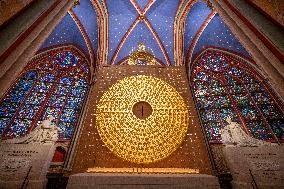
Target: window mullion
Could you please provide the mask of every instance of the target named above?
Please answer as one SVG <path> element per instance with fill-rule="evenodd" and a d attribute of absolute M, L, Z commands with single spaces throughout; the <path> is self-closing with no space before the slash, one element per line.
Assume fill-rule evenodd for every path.
<path fill-rule="evenodd" d="M 248 90 L 244 85 L 242 82 L 243 87 L 245 90 L 245 91 L 253 105 L 257 110 L 259 114 L 261 117 L 261 118 L 264 122 L 266 127 L 268 128 L 272 135 L 275 141 L 276 140 L 278 142 L 279 142 L 278 139 L 271 128 L 269 124 L 265 118 L 262 112 L 259 108 L 255 101 L 251 96 L 250 92 Z"/>
<path fill-rule="evenodd" d="M 40 77 L 38 73 L 36 74 L 38 74 L 37 77 L 38 77 L 34 82 L 32 85 L 32 86 L 28 91 L 24 98 L 23 98 L 21 103 L 20 106 L 19 105 L 16 111 L 13 116 L 12 116 L 10 120 L 11 120 L 7 127 L 6 127 L 3 133 L 6 139 L 6 137 L 4 133 L 6 133 L 5 131 L 6 131 L 10 128 L 14 121 L 17 116 L 21 110 L 25 103 L 27 99 L 30 95 L 32 91 L 36 85 Z M 18 82 L 21 78 L 20 78 L 16 81 Z"/>
<path fill-rule="evenodd" d="M 222 80 L 222 81 L 224 84 L 225 89 L 228 96 L 228 97 L 232 103 L 234 109 L 237 113 L 238 116 L 242 123 L 243 127 L 245 131 L 248 135 L 252 136 L 252 135 L 249 131 L 249 129 L 246 124 L 245 121 L 242 116 L 241 112 L 240 112 L 238 107 L 235 101 L 232 96 L 232 95 L 229 90 L 227 83 L 226 85 L 226 81 L 223 77 Z"/>

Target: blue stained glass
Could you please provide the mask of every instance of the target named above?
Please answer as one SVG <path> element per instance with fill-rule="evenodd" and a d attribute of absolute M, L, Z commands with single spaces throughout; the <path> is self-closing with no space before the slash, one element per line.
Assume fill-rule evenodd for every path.
<path fill-rule="evenodd" d="M 212 97 L 199 97 L 201 98 L 196 98 L 197 100 L 197 105 L 199 109 L 207 108 L 211 108 L 213 107 L 212 98 Z"/>
<path fill-rule="evenodd" d="M 10 122 L 10 118 L 0 118 L 0 137 L 2 135 L 5 129 L 8 125 Z"/>
<path fill-rule="evenodd" d="M 20 118 L 24 118 L 33 119 L 39 109 L 39 106 L 29 105 L 24 105 L 19 112 L 18 117 Z"/>
<path fill-rule="evenodd" d="M 87 64 L 87 63 L 81 65 L 81 70 L 85 73 L 89 73 L 89 68 Z"/>
<path fill-rule="evenodd" d="M 219 56 L 212 58 L 214 56 L 212 55 L 213 56 L 208 56 L 207 62 L 206 62 L 210 69 L 217 72 L 220 71 L 224 71 L 228 65 L 225 61 L 226 61 L 224 57 L 220 56 Z"/>
<path fill-rule="evenodd" d="M 244 91 L 244 90 L 243 86 L 239 85 L 235 84 L 237 85 L 227 86 L 229 87 L 229 91 L 231 94 L 238 93 L 243 93 Z"/>
<path fill-rule="evenodd" d="M 65 106 L 66 108 L 79 109 L 77 108 L 81 107 L 81 105 L 83 101 L 83 99 L 81 98 L 72 97 L 68 97 L 68 98 L 67 102 Z"/>
<path fill-rule="evenodd" d="M 6 136 L 13 137 L 21 136 L 25 135 L 28 131 L 29 127 L 31 126 L 32 122 L 31 120 L 23 119 L 15 119 L 8 131 L 6 135 Z"/>
<path fill-rule="evenodd" d="M 223 87 L 212 87 L 211 89 L 210 87 L 210 92 L 214 95 L 221 95 L 225 94 L 225 88 Z"/>
<path fill-rule="evenodd" d="M 205 83 L 197 81 L 194 86 L 195 95 L 199 97 L 202 96 L 209 95 L 209 91 L 208 88 Z"/>
<path fill-rule="evenodd" d="M 74 125 L 73 123 L 59 122 L 59 124 L 58 125 L 61 130 L 59 133 L 59 136 L 60 138 L 69 139 L 72 137 L 74 129 Z"/>
<path fill-rule="evenodd" d="M 27 91 L 32 87 L 34 81 L 28 80 L 23 80 L 19 81 L 17 85 L 14 89 L 16 90 L 20 90 Z"/>
<path fill-rule="evenodd" d="M 246 87 L 249 91 L 250 92 L 262 92 L 266 90 L 262 87 L 264 86 L 262 86 L 258 83 L 249 83 L 245 85 Z"/>
<path fill-rule="evenodd" d="M 261 108 L 262 111 L 266 118 L 267 117 L 269 119 L 282 119 L 284 118 L 283 115 L 278 107 L 272 104 L 264 104 L 266 105 L 262 105 Z"/>
<path fill-rule="evenodd" d="M 198 80 L 207 81 L 209 78 L 208 74 L 206 72 L 202 71 L 198 72 L 200 73 L 196 73 L 196 75 L 195 79 Z"/>
<path fill-rule="evenodd" d="M 79 87 L 77 88 L 73 88 L 71 92 L 71 95 L 77 97 L 84 97 L 87 91 L 87 89 L 85 88 Z"/>
<path fill-rule="evenodd" d="M 214 101 L 215 107 L 219 107 L 219 108 L 223 107 L 222 108 L 226 107 L 230 107 L 232 105 L 228 97 L 226 96 L 217 96 L 219 97 L 214 97 Z"/>
<path fill-rule="evenodd" d="M 45 93 L 41 93 L 33 92 L 31 95 L 26 101 L 27 104 L 39 105 L 44 102 L 45 98 L 46 98 L 46 94 Z"/>
<path fill-rule="evenodd" d="M 71 52 L 64 51 L 66 52 L 60 52 L 56 54 L 56 57 L 54 61 L 56 63 L 63 67 L 65 67 L 76 66 L 78 62 L 78 58 Z"/>
<path fill-rule="evenodd" d="M 221 139 L 220 129 L 224 127 L 220 122 L 208 122 L 203 124 L 206 131 L 207 137 L 209 140 L 209 142 L 214 143 L 219 143 Z"/>
<path fill-rule="evenodd" d="M 83 79 L 78 79 L 80 80 L 76 81 L 74 87 L 86 87 L 87 86 L 87 82 Z"/>
<path fill-rule="evenodd" d="M 8 101 L 17 102 L 21 102 L 23 100 L 27 93 L 24 91 L 14 91 L 14 90 L 7 96 L 6 100 Z"/>
<path fill-rule="evenodd" d="M 60 96 L 68 94 L 69 89 L 70 87 L 69 86 L 61 85 L 57 85 L 55 88 L 55 90 L 53 94 L 55 95 L 59 95 Z"/>
<path fill-rule="evenodd" d="M 250 76 L 247 74 L 245 74 L 242 78 L 242 79 L 244 82 L 245 83 L 257 83 L 258 81 L 254 78 Z"/>
<path fill-rule="evenodd" d="M 267 90 L 269 90 L 265 85 L 265 83 L 260 83 L 259 78 L 260 76 L 252 70 L 249 70 L 248 66 L 245 62 L 230 55 L 216 50 L 207 50 L 203 55 L 197 58 L 194 63 L 191 78 L 194 94 L 200 114 L 203 125 L 206 130 L 208 138 L 210 142 L 221 142 L 219 135 L 219 127 L 215 123 L 219 121 L 226 124 L 226 118 L 231 117 L 233 121 L 237 122 L 245 128 L 248 127 L 253 137 L 265 140 L 276 139 L 269 129 L 269 124 L 277 138 L 283 138 L 284 122 L 284 115 L 281 109 L 280 110 Z"/>
<path fill-rule="evenodd" d="M 41 92 L 45 92 L 51 88 L 51 83 L 49 83 L 38 81 L 40 82 L 37 82 L 33 90 L 34 91 Z"/>
<path fill-rule="evenodd" d="M 16 103 L 9 103 L 5 101 L 3 102 L 2 103 L 0 107 L 0 117 L 12 117 L 16 111 L 18 106 L 18 104 Z"/>
<path fill-rule="evenodd" d="M 213 88 L 216 88 L 223 87 L 222 83 L 218 80 L 211 78 L 210 79 L 208 82 L 209 86 Z"/>
<path fill-rule="evenodd" d="M 234 100 L 235 100 L 235 101 L 237 105 L 238 106 L 240 107 L 245 106 L 252 105 L 252 104 L 251 100 L 250 100 L 248 95 L 246 94 L 238 94 L 236 95 L 232 95 Z"/>
<path fill-rule="evenodd" d="M 224 122 L 225 122 L 228 117 L 229 117 L 233 120 L 232 121 L 240 123 L 240 121 L 236 112 L 233 108 L 222 108 L 224 109 L 220 109 L 220 116 Z"/>
<path fill-rule="evenodd" d="M 274 102 L 272 100 L 267 93 L 263 92 L 261 93 L 253 93 L 251 94 L 253 98 L 257 105 L 258 104 L 269 104 Z"/>
<path fill-rule="evenodd" d="M 267 140 L 272 139 L 272 135 L 271 134 L 263 122 L 259 121 L 255 121 L 253 122 L 247 122 L 246 124 L 253 136 L 254 137 L 258 139 L 265 140 Z"/>
<path fill-rule="evenodd" d="M 35 71 L 31 71 L 27 73 L 23 78 L 24 78 L 28 80 L 36 80 L 37 76 L 37 73 Z"/>
<path fill-rule="evenodd" d="M 277 137 L 277 138 L 282 139 L 284 139 L 284 120 L 282 119 L 280 120 L 273 120 L 268 122 L 270 122 L 270 126 L 272 130 Z"/>
<path fill-rule="evenodd" d="M 89 77 L 89 68 L 85 59 L 75 50 L 67 50 L 66 47 L 60 50 L 59 49 L 48 51 L 39 56 L 36 56 L 25 69 L 27 70 L 12 88 L 4 97 L 0 103 L 0 136 L 11 138 L 25 135 L 31 127 L 33 128 L 39 125 L 42 120 L 46 120 L 51 116 L 55 117 L 54 123 L 60 122 L 59 119 L 67 121 L 63 132 L 60 136 L 61 138 L 70 139 L 70 138 L 77 123 L 79 114 L 88 89 L 88 82 L 84 79 Z M 21 104 L 23 100 L 25 100 L 25 104 Z M 69 91 L 73 89 L 73 94 Z M 62 107 L 66 108 L 66 107 L 71 109 L 63 109 Z M 27 69 L 35 69 L 31 71 Z M 40 72 L 40 76 L 36 74 Z M 14 121 L 11 120 L 13 116 Z"/>
<path fill-rule="evenodd" d="M 68 77 L 63 77 L 65 78 L 61 78 L 59 82 L 60 83 L 66 85 L 71 85 L 72 83 L 72 79 Z"/>
<path fill-rule="evenodd" d="M 235 85 L 240 83 L 240 81 L 239 81 L 230 75 L 225 75 L 225 78 L 228 85 Z"/>
<path fill-rule="evenodd" d="M 40 78 L 41 81 L 48 82 L 53 82 L 55 78 L 56 77 L 52 74 L 48 74 Z"/>
<path fill-rule="evenodd" d="M 73 109 L 64 109 L 60 119 L 60 121 L 67 122 L 74 122 L 76 119 L 78 115 L 77 114 L 76 115 L 77 111 Z"/>
<path fill-rule="evenodd" d="M 235 67 L 230 68 L 227 72 L 227 75 L 233 75 L 238 77 L 242 77 L 244 73 L 244 71 L 242 71 L 242 70 Z"/>
<path fill-rule="evenodd" d="M 66 56 L 61 64 L 62 67 L 63 65 L 63 67 L 68 65 L 69 67 L 69 65 L 72 66 L 76 66 L 78 61 L 78 59 L 74 54 L 70 53 L 69 52 L 67 56 Z"/>
<path fill-rule="evenodd" d="M 241 112 L 242 116 L 245 120 L 250 121 L 254 120 L 259 119 L 259 115 L 256 109 L 252 106 L 248 106 L 248 107 L 241 108 Z"/>
<path fill-rule="evenodd" d="M 51 116 L 53 116 L 55 120 L 57 120 L 59 116 L 61 109 L 62 108 L 52 107 L 45 107 L 42 118 L 40 119 L 42 120 L 46 120 Z"/>
<path fill-rule="evenodd" d="M 210 110 L 202 111 L 201 112 L 201 119 L 203 122 L 214 121 L 218 121 L 219 119 L 219 114 L 217 109 L 208 109 Z"/>
<path fill-rule="evenodd" d="M 197 98 L 197 104 L 200 109 L 205 108 L 213 108 L 230 107 L 231 105 L 231 104 L 228 98 L 229 97 L 223 96 L 210 96 L 212 97 L 208 96 L 210 97 L 205 97 Z"/>
<path fill-rule="evenodd" d="M 52 96 L 51 95 L 50 100 L 48 104 L 49 106 L 60 107 L 64 106 L 65 100 L 66 100 L 66 96 Z"/>

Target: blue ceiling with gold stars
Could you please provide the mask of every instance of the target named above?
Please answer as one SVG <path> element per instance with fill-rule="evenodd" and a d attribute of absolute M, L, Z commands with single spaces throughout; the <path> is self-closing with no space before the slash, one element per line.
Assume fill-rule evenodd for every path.
<path fill-rule="evenodd" d="M 217 13 L 205 29 L 199 39 L 198 42 L 195 47 L 193 55 L 201 51 L 205 48 L 209 46 L 217 47 L 227 49 L 249 57 L 250 56 L 248 53 L 240 43 L 236 37 L 234 36 L 230 30 L 222 20 L 220 16 Z"/>
<path fill-rule="evenodd" d="M 45 41 L 41 47 L 40 50 L 53 47 L 62 45 L 71 44 L 82 50 L 84 54 L 88 57 L 90 57 L 89 53 L 90 54 L 87 43 L 90 43 L 90 46 L 92 46 L 92 52 L 95 56 L 97 50 L 98 44 L 98 34 L 97 17 L 96 12 L 90 0 L 81 0 L 79 5 L 71 9 L 64 17 L 55 28 L 49 36 Z M 75 23 L 76 19 L 78 19 L 78 24 Z"/>
<path fill-rule="evenodd" d="M 222 19 L 217 13 L 211 14 L 215 12 L 209 8 L 205 2 L 198 2 L 193 5 L 188 14 L 186 20 L 184 44 L 184 53 L 187 58 L 191 52 L 192 53 L 190 57 L 192 61 L 200 52 L 209 47 L 214 47 L 216 48 L 228 50 L 249 58 L 250 56 L 248 52 L 244 48 L 239 41 L 234 35 L 231 31 L 222 20 Z M 189 51 L 192 50 L 192 52 Z"/>
<path fill-rule="evenodd" d="M 188 14 L 186 19 L 184 41 L 185 39 L 184 51 L 186 54 L 192 42 L 198 31 L 198 30 L 204 22 L 212 10 L 209 8 L 208 8 L 206 3 L 202 2 L 198 2 L 193 5 Z"/>
<path fill-rule="evenodd" d="M 156 58 L 166 65 L 177 65 L 174 61 L 174 23 L 181 1 L 177 0 L 104 0 L 107 11 L 108 19 L 108 50 L 107 55 L 109 64 L 117 64 L 130 54 L 133 50 L 137 48 L 138 43 L 143 42 Z M 229 50 L 240 54 L 246 57 L 250 57 L 249 53 L 247 52 L 223 21 L 220 16 L 207 6 L 205 2 L 201 1 L 193 4 L 185 17 L 185 24 L 183 48 L 185 58 L 190 56 L 191 61 L 199 52 L 208 47 L 215 47 Z M 73 44 L 81 49 L 89 58 L 91 51 L 95 56 L 97 53 L 99 40 L 98 39 L 98 18 L 94 4 L 94 1 L 88 0 L 80 0 L 80 5 L 73 7 L 56 27 L 43 44 L 40 50 L 58 45 Z"/>
<path fill-rule="evenodd" d="M 88 50 L 83 37 L 80 31 L 73 20 L 69 14 L 65 15 L 61 22 L 58 24 L 43 44 L 40 49 L 45 49 L 50 47 L 57 46 L 65 44 L 74 44 L 79 48 L 84 51 L 84 53 L 88 54 Z"/>

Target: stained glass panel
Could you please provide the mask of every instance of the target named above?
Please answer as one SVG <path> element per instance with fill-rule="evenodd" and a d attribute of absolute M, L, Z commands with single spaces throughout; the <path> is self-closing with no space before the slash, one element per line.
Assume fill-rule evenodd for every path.
<path fill-rule="evenodd" d="M 262 77 L 250 67 L 244 59 L 217 49 L 204 50 L 206 51 L 194 61 L 192 68 L 191 80 L 193 88 L 193 92 L 200 115 L 201 121 L 206 131 L 209 142 L 214 143 L 218 143 L 222 142 L 220 136 L 219 130 L 225 126 L 227 117 L 231 117 L 233 121 L 238 122 L 242 127 L 245 132 L 249 131 L 249 134 L 256 138 L 263 140 L 276 141 L 284 139 L 283 137 L 284 127 L 284 115 L 281 109 L 282 104 L 278 105 L 271 96 L 272 94 L 266 89 L 269 87 L 264 87 L 265 83 L 260 83 L 262 82 L 258 79 Z"/>
<path fill-rule="evenodd" d="M 70 139 L 77 124 L 84 100 L 86 98 L 88 90 L 88 81 L 90 77 L 89 67 L 84 56 L 76 49 L 72 47 L 63 47 L 47 51 L 35 56 L 25 68 L 21 77 L 16 81 L 14 85 L 0 101 L 0 134 L 3 139 L 26 135 L 31 129 L 40 125 L 42 121 L 47 119 L 51 116 L 55 118 L 53 122 L 58 125 L 62 130 L 60 134 L 60 139 Z"/>

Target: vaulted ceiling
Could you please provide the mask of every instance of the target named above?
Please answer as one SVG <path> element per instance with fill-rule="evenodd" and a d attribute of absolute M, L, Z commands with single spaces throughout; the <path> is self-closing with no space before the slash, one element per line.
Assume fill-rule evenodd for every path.
<path fill-rule="evenodd" d="M 200 52 L 208 47 L 214 47 L 224 49 L 235 52 L 246 57 L 250 56 L 230 30 L 215 11 L 208 7 L 206 2 L 202 1 L 169 0 L 80 0 L 80 5 L 72 8 L 60 22 L 46 40 L 40 49 L 41 50 L 64 44 L 72 44 L 80 48 L 93 63 L 97 60 L 110 64 L 117 64 L 131 53 L 137 47 L 138 43 L 143 42 L 156 58 L 166 65 L 180 65 L 193 60 Z M 179 30 L 179 24 L 184 26 L 182 30 Z M 181 56 L 175 51 L 181 51 Z"/>

